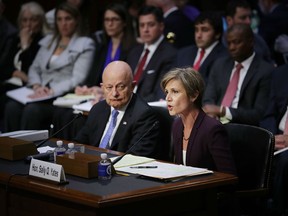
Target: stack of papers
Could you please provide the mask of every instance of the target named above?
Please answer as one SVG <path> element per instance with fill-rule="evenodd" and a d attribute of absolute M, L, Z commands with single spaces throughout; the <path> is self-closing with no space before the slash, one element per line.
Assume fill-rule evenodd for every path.
<path fill-rule="evenodd" d="M 11 98 L 25 105 L 26 104 L 28 103 L 42 101 L 50 99 L 55 97 L 57 96 L 48 96 L 34 99 L 27 97 L 30 95 L 34 94 L 34 93 L 33 89 L 26 87 L 21 87 L 14 90 L 7 91 L 6 95 Z"/>
<path fill-rule="evenodd" d="M 55 100 L 53 101 L 53 105 L 56 106 L 67 108 L 72 108 L 74 104 L 75 105 L 84 103 L 94 98 L 94 96 L 92 95 L 78 95 L 71 93 L 69 93 L 62 97 L 59 97 Z"/>
<path fill-rule="evenodd" d="M 146 177 L 167 181 L 172 181 L 181 179 L 187 177 L 213 173 L 213 171 L 207 169 L 181 165 L 162 162 L 156 161 L 155 159 L 149 158 L 130 155 L 125 155 L 121 160 L 114 165 L 116 171 L 124 172 L 128 173 L 137 174 Z M 114 158 L 111 159 L 114 160 Z"/>

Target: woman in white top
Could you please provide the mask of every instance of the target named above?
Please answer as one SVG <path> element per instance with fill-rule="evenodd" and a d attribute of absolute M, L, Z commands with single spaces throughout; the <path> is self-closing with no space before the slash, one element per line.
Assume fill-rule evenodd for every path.
<path fill-rule="evenodd" d="M 28 97 L 39 99 L 43 97 L 57 97 L 71 91 L 78 85 L 84 81 L 88 73 L 92 60 L 95 47 L 94 41 L 87 37 L 81 36 L 81 17 L 77 8 L 67 3 L 63 3 L 56 8 L 55 19 L 55 33 L 52 35 L 48 35 L 40 41 L 40 49 L 28 72 L 28 84 L 35 92 Z M 23 129 L 46 129 L 51 122 L 53 111 L 52 101 L 45 100 L 42 102 L 36 102 L 28 104 L 24 106 L 17 102 L 11 101 L 6 104 L 5 113 L 5 131 L 9 131 Z"/>

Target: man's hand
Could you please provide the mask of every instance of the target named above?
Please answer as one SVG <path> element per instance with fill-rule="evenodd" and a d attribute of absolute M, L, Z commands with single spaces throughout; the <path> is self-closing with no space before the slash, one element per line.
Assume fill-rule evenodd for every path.
<path fill-rule="evenodd" d="M 218 118 L 217 119 L 221 117 L 222 115 L 221 111 L 221 107 L 216 105 L 208 104 L 204 106 L 203 105 L 203 109 L 206 114 L 214 118 Z"/>
<path fill-rule="evenodd" d="M 275 150 L 279 150 L 284 148 L 288 146 L 288 135 L 278 134 L 280 135 L 275 135 Z"/>

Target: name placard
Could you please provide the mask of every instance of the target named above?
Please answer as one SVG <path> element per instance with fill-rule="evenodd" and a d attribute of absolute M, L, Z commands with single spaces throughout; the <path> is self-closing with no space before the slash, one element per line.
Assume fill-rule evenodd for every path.
<path fill-rule="evenodd" d="M 29 172 L 29 175 L 32 176 L 45 179 L 48 180 L 59 183 L 63 182 L 67 182 L 66 179 L 63 167 L 62 166 L 62 165 L 57 164 L 39 160 L 32 158 L 31 160 Z"/>

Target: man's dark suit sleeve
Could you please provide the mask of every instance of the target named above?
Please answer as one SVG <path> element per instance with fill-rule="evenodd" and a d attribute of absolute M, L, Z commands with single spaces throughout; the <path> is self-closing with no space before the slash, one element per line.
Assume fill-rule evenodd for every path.
<path fill-rule="evenodd" d="M 134 124 L 132 128 L 132 136 L 130 141 L 130 145 L 127 147 L 130 148 L 133 144 L 137 143 L 133 149 L 131 153 L 137 155 L 147 156 L 152 157 L 157 157 L 158 151 L 158 147 L 157 149 L 159 138 L 159 126 L 154 126 L 153 129 L 152 126 L 158 120 L 155 114 L 151 109 L 147 109 L 147 111 L 142 114 L 140 118 L 136 121 L 135 120 Z M 152 130 L 144 136 L 143 136 L 151 127 Z"/>

